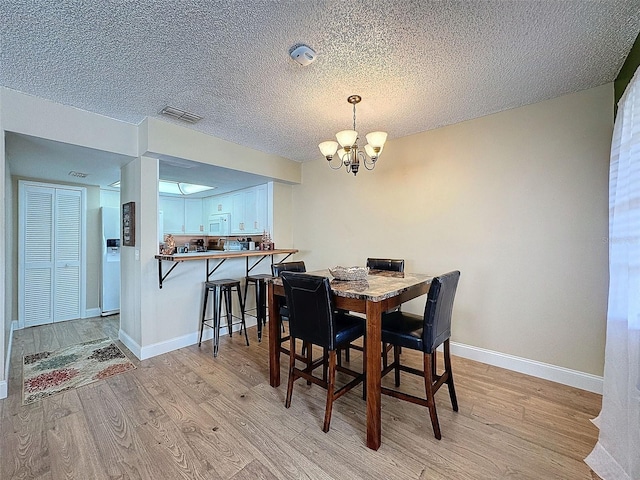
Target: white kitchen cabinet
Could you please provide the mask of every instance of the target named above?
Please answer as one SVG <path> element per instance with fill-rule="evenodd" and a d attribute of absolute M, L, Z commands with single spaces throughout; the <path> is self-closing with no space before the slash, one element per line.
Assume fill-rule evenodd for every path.
<path fill-rule="evenodd" d="M 238 235 L 250 234 L 253 235 L 262 233 L 266 229 L 267 209 L 267 193 L 266 184 L 234 192 L 231 196 L 231 234 Z"/>
<path fill-rule="evenodd" d="M 185 234 L 193 234 L 204 235 L 203 209 L 203 200 L 199 198 L 194 199 L 184 199 L 185 205 Z"/>
<path fill-rule="evenodd" d="M 163 213 L 163 234 L 184 234 L 185 216 L 184 198 L 170 197 L 160 196 L 160 209 Z"/>
<path fill-rule="evenodd" d="M 233 193 L 231 196 L 231 226 L 230 233 L 234 235 L 241 235 L 245 233 L 245 191 L 241 190 Z"/>
<path fill-rule="evenodd" d="M 204 231 L 203 212 L 203 200 L 199 198 L 193 199 L 187 199 L 176 197 L 160 196 L 160 209 L 163 213 L 163 230 L 164 234 L 176 234 L 180 235 L 184 234 L 203 235 Z"/>
<path fill-rule="evenodd" d="M 267 184 L 263 185 L 256 186 L 256 214 L 255 233 L 261 233 L 266 230 L 268 230 L 267 220 L 268 216 L 267 197 Z"/>
<path fill-rule="evenodd" d="M 230 213 L 232 209 L 231 195 L 221 195 L 213 197 L 212 209 L 209 213 L 217 214 L 222 213 Z"/>

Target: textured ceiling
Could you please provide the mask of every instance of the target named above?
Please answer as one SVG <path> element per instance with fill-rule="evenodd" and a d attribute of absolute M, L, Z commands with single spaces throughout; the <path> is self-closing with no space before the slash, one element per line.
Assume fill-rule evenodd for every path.
<path fill-rule="evenodd" d="M 63 0 L 3 0 L 0 4 L 0 85 L 135 124 L 171 105 L 205 117 L 193 126 L 173 120 L 167 120 L 258 150 L 301 161 L 321 158 L 316 145 L 352 125 L 352 110 L 345 98 L 354 93 L 364 97 L 357 111 L 357 130 L 362 134 L 375 130 L 386 130 L 392 139 L 597 86 L 614 80 L 640 29 L 640 0 L 485 1 L 307 0 L 284 1 L 270 0 L 105 0 L 98 2 Z M 308 67 L 301 67 L 287 55 L 291 47 L 304 42 L 317 52 L 317 60 Z"/>

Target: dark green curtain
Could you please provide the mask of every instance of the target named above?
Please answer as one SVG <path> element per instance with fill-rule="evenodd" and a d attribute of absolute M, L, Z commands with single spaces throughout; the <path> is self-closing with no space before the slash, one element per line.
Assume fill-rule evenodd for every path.
<path fill-rule="evenodd" d="M 614 82 L 614 89 L 615 103 L 614 110 L 617 114 L 617 105 L 632 77 L 640 64 L 640 34 L 639 34 L 623 65 L 617 77 Z"/>

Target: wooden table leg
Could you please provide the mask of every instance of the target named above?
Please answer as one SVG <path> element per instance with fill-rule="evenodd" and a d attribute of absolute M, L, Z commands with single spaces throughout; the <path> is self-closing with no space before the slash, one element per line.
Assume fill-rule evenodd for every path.
<path fill-rule="evenodd" d="M 382 315 L 381 303 L 368 301 L 366 307 L 366 377 L 367 387 L 366 391 L 367 399 L 366 417 L 367 443 L 367 447 L 377 451 L 381 444 L 381 313 Z"/>
<path fill-rule="evenodd" d="M 270 385 L 277 388 L 280 384 L 280 340 L 281 336 L 280 329 L 280 315 L 277 306 L 279 303 L 274 291 L 274 284 L 268 281 L 268 298 L 269 320 L 268 324 L 269 332 L 269 363 Z"/>

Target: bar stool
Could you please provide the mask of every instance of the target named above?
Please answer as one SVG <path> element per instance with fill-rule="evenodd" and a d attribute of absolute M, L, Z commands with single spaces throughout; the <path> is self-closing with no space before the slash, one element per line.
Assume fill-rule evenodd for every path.
<path fill-rule="evenodd" d="M 231 279 L 221 279 L 219 280 L 207 281 L 204 285 L 204 297 L 200 332 L 198 346 L 200 347 L 202 339 L 203 331 L 205 325 L 213 329 L 213 334 L 214 346 L 213 351 L 214 357 L 217 357 L 219 346 L 219 332 L 221 325 L 221 313 L 222 299 L 224 298 L 228 329 L 230 338 L 232 335 L 232 325 L 241 324 L 240 331 L 244 330 L 247 347 L 249 343 L 244 314 L 244 304 L 241 292 L 240 281 Z M 236 289 L 241 310 L 241 317 L 234 317 L 232 310 L 232 291 Z M 206 319 L 206 314 L 209 291 L 213 291 L 213 319 Z M 241 322 L 233 322 L 233 318 L 240 318 Z M 211 321 L 212 325 L 207 324 Z"/>
<path fill-rule="evenodd" d="M 258 337 L 258 341 L 261 342 L 262 334 L 262 326 L 266 324 L 266 284 L 265 280 L 273 277 L 268 274 L 256 274 L 245 276 L 245 282 L 243 316 L 248 311 L 256 310 L 256 314 Z M 246 309 L 248 289 L 250 284 L 255 287 L 255 301 L 256 307 L 251 309 Z"/>

